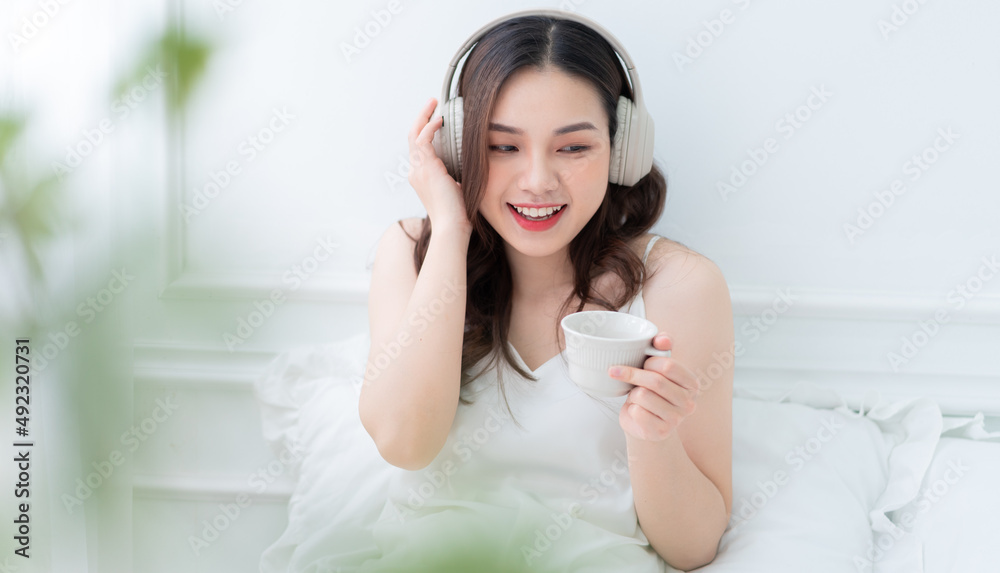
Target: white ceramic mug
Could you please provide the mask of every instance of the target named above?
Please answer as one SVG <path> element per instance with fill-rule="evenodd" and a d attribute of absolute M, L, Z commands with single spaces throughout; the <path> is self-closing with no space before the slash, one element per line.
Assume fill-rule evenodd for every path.
<path fill-rule="evenodd" d="M 569 377 L 586 392 L 595 397 L 610 398 L 622 396 L 628 393 L 634 385 L 611 377 L 607 372 L 611 366 L 620 365 L 642 367 L 647 356 L 670 356 L 670 350 L 657 350 L 651 343 L 660 330 L 653 322 L 627 313 L 611 311 L 583 311 L 568 315 L 560 321 L 565 337 Z"/>

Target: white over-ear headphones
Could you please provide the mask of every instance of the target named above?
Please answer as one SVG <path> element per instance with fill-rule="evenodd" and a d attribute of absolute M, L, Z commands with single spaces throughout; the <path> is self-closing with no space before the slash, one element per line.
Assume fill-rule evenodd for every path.
<path fill-rule="evenodd" d="M 634 64 L 622 45 L 612 34 L 596 23 L 575 13 L 557 10 L 527 10 L 514 13 L 497 19 L 485 25 L 472 35 L 453 57 L 446 74 L 440 100 L 434 116 L 444 115 L 444 123 L 435 135 L 433 144 L 436 152 L 454 178 L 460 181 L 463 121 L 464 117 L 462 97 L 450 97 L 451 88 L 459 62 L 485 34 L 504 21 L 522 16 L 535 15 L 575 21 L 589 27 L 606 39 L 625 64 L 625 71 L 630 81 L 635 102 L 623 95 L 619 97 L 617 109 L 617 130 L 612 147 L 609 174 L 609 182 L 627 186 L 633 185 L 651 171 L 653 158 L 654 130 L 653 121 L 646 110 L 638 77 Z"/>

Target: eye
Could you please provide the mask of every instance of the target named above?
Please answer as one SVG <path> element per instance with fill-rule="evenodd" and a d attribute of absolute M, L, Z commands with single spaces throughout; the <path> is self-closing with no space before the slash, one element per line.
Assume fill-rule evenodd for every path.
<path fill-rule="evenodd" d="M 488 147 L 491 151 L 495 151 L 501 153 L 510 153 L 515 151 L 518 149 L 514 146 L 510 145 L 492 145 Z"/>
<path fill-rule="evenodd" d="M 570 153 L 579 153 L 587 150 L 591 147 L 583 145 L 574 145 L 568 146 L 562 149 Z"/>

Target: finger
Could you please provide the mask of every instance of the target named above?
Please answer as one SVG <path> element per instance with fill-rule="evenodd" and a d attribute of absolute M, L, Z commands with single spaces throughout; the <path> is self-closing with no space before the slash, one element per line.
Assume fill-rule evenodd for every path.
<path fill-rule="evenodd" d="M 432 120 L 424 126 L 411 146 L 411 166 L 416 167 L 422 165 L 426 162 L 432 162 L 438 157 L 431 141 L 434 133 L 441 127 L 442 119 L 439 115 L 437 119 Z"/>
<path fill-rule="evenodd" d="M 620 424 L 629 428 L 630 433 L 641 439 L 648 440 L 658 440 L 662 439 L 666 436 L 667 428 L 677 425 L 662 419 L 647 410 L 641 406 L 634 404 L 629 404 L 624 407 L 620 419 Z"/>
<path fill-rule="evenodd" d="M 437 116 L 432 118 L 425 124 L 416 138 L 415 142 L 421 145 L 426 144 L 430 144 L 435 132 L 443 125 L 443 116 Z"/>
<path fill-rule="evenodd" d="M 660 332 L 654 339 L 653 342 L 654 348 L 661 350 L 672 350 L 672 340 L 669 335 L 664 332 Z"/>
<path fill-rule="evenodd" d="M 697 393 L 701 391 L 701 386 L 696 374 L 672 357 L 648 357 L 644 363 L 643 368 L 647 370 L 651 370 L 662 375 L 663 377 L 688 390 Z"/>
<path fill-rule="evenodd" d="M 427 124 L 432 112 L 436 107 L 436 98 L 430 98 L 423 107 L 412 125 L 408 135 L 408 140 L 411 144 L 415 140 L 423 128 Z"/>
<path fill-rule="evenodd" d="M 692 391 L 692 387 L 697 388 L 697 384 L 688 379 L 683 371 L 671 359 L 656 357 L 656 361 L 651 362 L 652 358 L 648 359 L 642 368 L 626 366 L 617 366 L 619 373 L 615 374 L 615 366 L 608 370 L 608 374 L 613 378 L 638 386 L 643 386 L 667 398 L 678 390 L 685 392 Z M 658 365 L 658 361 L 663 361 L 663 365 Z M 681 378 L 675 381 L 674 378 Z"/>
<path fill-rule="evenodd" d="M 666 398 L 642 386 L 635 386 L 629 393 L 627 402 L 638 405 L 657 417 L 665 421 L 684 417 L 692 413 L 696 405 L 693 397 L 680 394 L 674 394 Z"/>
<path fill-rule="evenodd" d="M 636 386 L 629 391 L 629 395 L 645 396 L 649 399 L 643 401 L 653 405 L 656 401 L 651 398 L 655 396 L 676 409 L 682 415 L 688 415 L 692 410 L 693 403 L 699 393 L 676 383 L 655 371 L 635 368 L 630 368 L 624 373 L 628 378 L 619 378 Z M 659 406 L 658 411 L 665 414 L 668 412 Z"/>
<path fill-rule="evenodd" d="M 427 159 L 431 161 L 437 157 L 437 153 L 433 146 L 433 140 L 435 133 L 443 126 L 443 116 L 437 116 L 429 121 L 423 128 L 414 142 L 419 154 L 419 159 Z"/>
<path fill-rule="evenodd" d="M 645 370 L 638 370 L 634 375 L 634 379 L 630 382 L 635 385 L 630 391 L 630 397 L 633 393 L 638 397 L 645 397 L 644 403 L 648 402 L 651 406 L 655 402 L 654 397 L 682 410 L 687 408 L 689 402 L 694 400 L 696 393 L 672 382 L 656 372 Z"/>
<path fill-rule="evenodd" d="M 630 403 L 626 403 L 620 411 L 619 417 L 621 426 L 632 434 L 638 437 L 644 437 L 645 432 L 637 420 L 642 409 L 640 406 Z"/>

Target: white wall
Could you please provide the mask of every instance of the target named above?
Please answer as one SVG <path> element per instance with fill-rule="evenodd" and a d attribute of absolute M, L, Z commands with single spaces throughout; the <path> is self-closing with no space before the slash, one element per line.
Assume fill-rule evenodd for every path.
<path fill-rule="evenodd" d="M 796 302 L 767 337 L 774 348 L 756 344 L 758 328 L 739 326 L 749 350 L 742 365 L 783 369 L 790 361 L 875 372 L 891 381 L 900 372 L 945 378 L 954 372 L 995 381 L 1000 372 L 996 331 L 972 325 L 1000 321 L 1000 280 L 979 281 L 984 261 L 1000 254 L 997 220 L 1000 195 L 990 192 L 999 149 L 997 108 L 996 41 L 987 28 L 998 7 L 984 2 L 950 6 L 855 2 L 834 5 L 730 2 L 660 6 L 571 0 L 561 5 L 597 19 L 623 40 L 639 67 L 650 110 L 657 122 L 656 158 L 669 175 L 668 205 L 657 231 L 703 252 L 721 266 L 730 283 L 737 312 L 751 318 L 765 312 L 778 292 L 791 292 Z M 207 97 L 190 122 L 186 196 L 237 153 L 241 139 L 265 126 L 274 105 L 288 108 L 297 118 L 185 230 L 185 284 L 207 284 L 207 273 L 220 273 L 216 285 L 242 290 L 256 272 L 284 273 L 320 237 L 332 236 L 342 250 L 295 293 L 363 300 L 368 265 L 379 234 L 397 218 L 423 214 L 422 206 L 405 181 L 406 131 L 426 96 L 437 96 L 446 62 L 468 34 L 490 18 L 539 3 L 419 5 L 371 2 L 346 8 L 317 3 L 304 9 L 247 5 L 218 22 L 208 5 L 188 12 L 229 45 L 212 67 L 214 95 L 230 103 L 224 107 Z M 851 328 L 866 332 L 818 342 L 829 329 L 795 319 L 862 319 Z M 939 313 L 943 325 L 925 342 L 918 325 Z M 905 356 L 901 336 L 920 346 L 916 355 Z M 957 295 L 959 284 L 976 293 L 970 299 Z M 925 155 L 924 170 L 912 158 Z"/>
<path fill-rule="evenodd" d="M 118 530 L 137 571 L 253 571 L 258 553 L 284 526 L 288 482 L 283 475 L 201 555 L 194 555 L 189 541 L 274 458 L 263 446 L 250 383 L 266 361 L 285 348 L 340 339 L 367 327 L 367 273 L 379 234 L 396 219 L 425 213 L 402 173 L 408 128 L 425 99 L 438 96 L 446 64 L 467 35 L 488 20 L 523 7 L 559 7 L 559 2 L 399 2 L 400 11 L 350 60 L 342 51 L 390 2 L 244 2 L 221 14 L 218 1 L 69 4 L 51 25 L 10 61 L 20 101 L 34 101 L 48 126 L 34 137 L 56 153 L 108 110 L 99 106 L 108 79 L 128 61 L 134 47 L 175 17 L 217 45 L 177 141 L 169 139 L 157 97 L 116 131 L 113 144 L 72 181 L 75 201 L 91 230 L 73 249 L 80 273 L 106 277 L 114 265 L 102 258 L 138 227 L 154 232 L 154 248 L 128 255 L 137 276 L 125 310 L 132 344 L 135 422 L 148 418 L 157 400 L 169 397 L 181 405 L 128 463 L 132 486 Z M 732 289 L 738 340 L 737 386 L 774 391 L 803 378 L 832 385 L 856 399 L 871 387 L 893 396 L 931 394 L 953 413 L 1000 412 L 1000 277 L 977 284 L 983 257 L 1000 257 L 1000 196 L 996 190 L 1000 42 L 992 28 L 1000 7 L 985 0 L 920 4 L 900 1 L 652 3 L 635 1 L 567 0 L 561 4 L 596 19 L 622 39 L 638 66 L 650 111 L 656 121 L 656 158 L 669 177 L 667 211 L 654 230 L 706 254 L 722 268 Z M 766 162 L 735 191 L 721 193 L 718 184 L 770 138 L 775 139 Z M 959 138 L 915 181 L 906 163 L 949 128 Z M 276 288 L 283 300 L 240 345 L 228 342 Z M 93 565 L 112 558 L 92 530 L 73 544 Z M 875 195 L 897 179 L 906 189 L 879 213 Z M 897 30 L 884 37 L 878 22 L 919 5 Z M 844 224 L 858 224 L 859 209 L 873 209 L 871 225 L 852 241 Z M 38 7 L 24 0 L 0 26 L 4 33 Z M 203 195 L 231 162 L 239 168 L 213 199 Z M 921 346 L 905 363 L 892 365 L 890 353 L 902 354 L 903 337 Z M 676 60 L 699 36 L 706 45 L 685 65 Z M 952 292 L 959 284 L 979 291 L 960 308 Z M 778 120 L 797 112 L 807 118 L 793 134 Z M 335 244 L 326 262 L 310 267 L 319 244 Z M 831 94 L 806 112 L 813 87 Z M 251 136 L 270 140 L 251 156 Z M 295 268 L 305 268 L 305 280 L 290 280 Z M 776 301 L 783 292 L 795 302 L 787 308 Z M 200 210 L 185 221 L 182 204 Z M 80 97 L 66 97 L 71 84 Z"/>
<path fill-rule="evenodd" d="M 656 157 L 669 176 L 668 204 L 657 231 L 699 250 L 717 262 L 728 277 L 739 311 L 752 313 L 752 301 L 788 288 L 802 296 L 789 316 L 829 309 L 917 322 L 943 309 L 954 322 L 1000 319 L 1000 280 L 988 281 L 961 310 L 952 290 L 974 278 L 986 258 L 1000 254 L 1000 194 L 992 192 L 996 160 L 1000 155 L 997 64 L 997 41 L 988 26 L 1000 8 L 984 1 L 945 6 L 923 5 L 892 32 L 894 6 L 912 11 L 910 3 L 841 2 L 837 4 L 718 2 L 711 6 L 567 0 L 562 5 L 599 20 L 620 37 L 636 60 L 657 130 Z M 342 248 L 310 280 L 324 295 L 363 298 L 366 269 L 381 231 L 397 218 L 424 214 L 418 199 L 397 171 L 406 154 L 406 131 L 426 97 L 438 95 L 445 64 L 466 35 L 492 17 L 540 3 L 441 3 L 435 9 L 400 1 L 398 14 L 387 13 L 388 2 L 358 3 L 348 8 L 314 1 L 305 8 L 245 5 L 219 22 L 209 5 L 190 6 L 188 15 L 227 43 L 210 70 L 211 88 L 189 121 L 185 199 L 230 159 L 240 160 L 239 141 L 267 125 L 273 107 L 287 108 L 296 118 L 212 203 L 185 228 L 184 277 L 218 273 L 223 284 L 246 285 L 251 272 L 282 273 L 307 253 L 318 237 L 331 236 Z M 935 364 L 937 337 L 900 371 Z M 379 31 L 359 53 L 344 57 L 343 43 L 359 43 L 358 28 Z M 762 167 L 750 166 L 750 149 L 770 150 Z M 925 172 L 914 165 L 912 156 L 926 155 L 931 162 Z M 975 361 L 975 357 L 942 355 L 945 363 Z M 744 165 L 749 175 L 742 186 L 732 170 Z M 375 23 L 377 10 L 392 16 L 383 29 Z M 896 349 L 893 335 L 879 349 L 884 356 Z M 956 139 L 949 143 L 938 134 L 951 131 Z"/>

